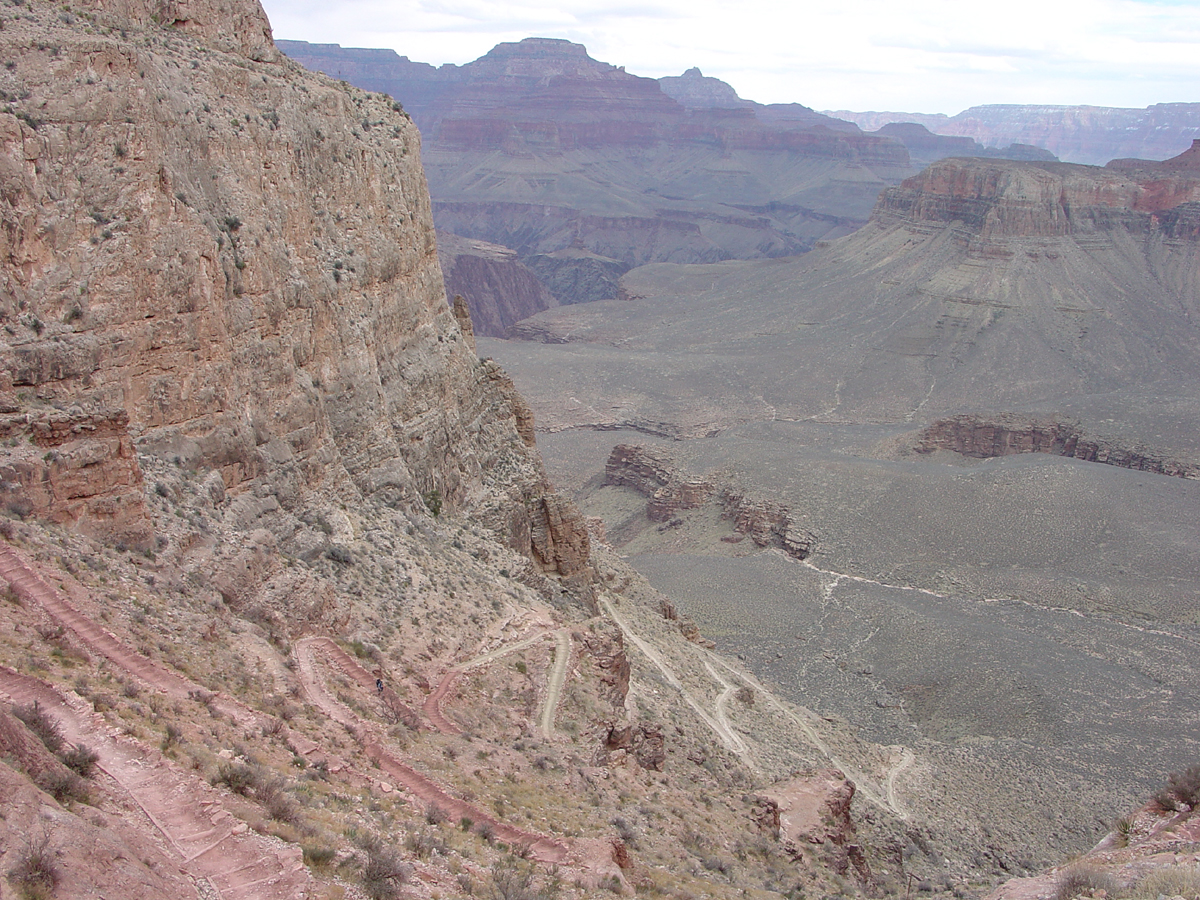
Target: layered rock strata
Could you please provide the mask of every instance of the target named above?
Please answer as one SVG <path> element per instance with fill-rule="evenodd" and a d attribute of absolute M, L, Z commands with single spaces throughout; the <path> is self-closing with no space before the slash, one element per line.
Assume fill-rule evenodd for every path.
<path fill-rule="evenodd" d="M 448 298 L 462 295 L 470 311 L 470 320 L 476 334 L 502 338 L 511 326 L 530 315 L 559 305 L 558 301 L 531 270 L 519 260 L 515 251 L 497 244 L 463 238 L 448 232 L 438 232 L 438 253 Z"/>
<path fill-rule="evenodd" d="M 915 452 L 925 454 L 946 449 L 971 458 L 992 458 L 1023 453 L 1043 453 L 1176 477 L 1200 479 L 1200 464 L 1172 458 L 1168 455 L 1143 448 L 1125 447 L 1110 441 L 1088 437 L 1077 423 L 1060 421 L 1052 418 L 1031 418 L 1012 415 L 994 417 L 960 415 L 936 421 L 922 430 L 913 448 Z"/>
<path fill-rule="evenodd" d="M 585 565 L 588 534 L 565 500 L 552 498 L 508 379 L 478 360 L 445 299 L 416 127 L 391 99 L 308 73 L 276 52 L 258 4 L 96 4 L 86 16 L 61 16 L 46 28 L 14 18 L 1 35 L 9 63 L 0 74 L 0 90 L 13 99 L 0 113 L 0 260 L 0 367 L 25 416 L 70 405 L 103 418 L 131 489 L 139 476 L 128 445 L 188 467 L 218 469 L 226 489 L 272 495 L 285 507 L 300 509 L 314 492 L 351 501 L 366 497 L 423 510 L 430 495 L 458 509 L 493 499 L 487 521 L 550 570 L 572 575 Z M 97 515 L 94 508 L 64 515 L 77 521 Z"/>
<path fill-rule="evenodd" d="M 760 548 L 777 547 L 797 559 L 806 559 L 816 547 L 816 537 L 795 524 L 787 507 L 773 501 L 759 500 L 733 487 L 684 473 L 667 452 L 641 446 L 620 444 L 614 447 L 606 463 L 604 484 L 629 487 L 648 498 L 646 516 L 652 522 L 672 522 L 680 512 L 701 507 L 710 501 L 720 504 L 723 517 L 732 521 L 735 532 L 749 537 Z"/>

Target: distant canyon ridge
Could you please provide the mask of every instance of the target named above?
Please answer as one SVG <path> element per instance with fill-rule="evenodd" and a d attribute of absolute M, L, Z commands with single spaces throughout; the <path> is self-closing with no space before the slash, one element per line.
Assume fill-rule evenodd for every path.
<path fill-rule="evenodd" d="M 873 133 L 798 103 L 763 105 L 739 97 L 733 87 L 694 68 L 679 76 L 650 80 L 590 57 L 583 46 L 562 40 L 533 38 L 499 45 L 473 63 L 435 67 L 383 49 L 355 49 L 280 40 L 280 49 L 307 67 L 397 99 L 423 132 L 422 152 L 440 232 L 467 239 L 439 241 L 449 296 L 464 295 L 480 335 L 502 336 L 519 320 L 553 306 L 617 298 L 622 274 L 648 262 L 700 263 L 793 256 L 864 225 L 880 192 L 948 155 L 1053 161 L 1050 151 L 1018 142 L 997 150 L 962 134 L 940 135 L 918 123 L 888 124 Z"/>

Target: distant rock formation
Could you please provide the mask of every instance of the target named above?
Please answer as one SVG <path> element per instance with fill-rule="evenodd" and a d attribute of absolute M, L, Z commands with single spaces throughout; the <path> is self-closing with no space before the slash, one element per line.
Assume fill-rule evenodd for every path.
<path fill-rule="evenodd" d="M 1033 161 L 1056 161 L 1056 156 L 1047 150 L 1025 144 L 1013 144 L 1003 149 L 984 147 L 972 138 L 941 135 L 933 133 L 923 125 L 909 122 L 885 124 L 875 133 L 893 138 L 904 144 L 914 164 L 925 165 L 950 156 L 1011 159 Z"/>
<path fill-rule="evenodd" d="M 1161 103 L 1142 109 L 1083 106 L 1013 105 L 992 105 L 972 107 L 954 116 L 915 113 L 828 111 L 829 115 L 857 124 L 866 131 L 874 131 L 889 123 L 902 122 L 920 123 L 936 134 L 968 137 L 988 147 L 997 148 L 1016 143 L 1044 148 L 1065 161 L 1102 166 L 1114 158 L 1133 157 L 1161 160 L 1178 154 L 1200 135 L 1200 103 Z"/>
<path fill-rule="evenodd" d="M 1043 453 L 1177 477 L 1200 479 L 1200 463 L 1183 461 L 1149 449 L 1125 447 L 1111 441 L 1087 437 L 1078 424 L 1047 418 L 1012 415 L 994 416 L 959 415 L 932 423 L 921 431 L 913 449 L 916 453 L 929 453 L 939 450 L 949 450 L 972 458 L 992 458 L 1023 453 Z"/>
<path fill-rule="evenodd" d="M 530 269 L 519 260 L 515 251 L 499 245 L 460 237 L 448 232 L 438 232 L 438 251 L 447 295 L 450 299 L 460 294 L 466 301 L 475 333 L 486 336 L 503 337 L 511 325 L 533 314 L 559 305 L 557 300 Z"/>
<path fill-rule="evenodd" d="M 697 66 L 687 70 L 680 76 L 665 76 L 658 79 L 659 84 L 664 92 L 688 109 L 737 108 L 748 108 L 754 106 L 752 101 L 741 99 L 731 85 L 717 78 L 705 77 Z"/>
<path fill-rule="evenodd" d="M 843 233 L 864 222 L 880 188 L 912 172 L 904 145 L 792 104 L 773 106 L 676 102 L 658 82 L 590 58 L 584 46 L 561 40 L 533 38 L 499 45 L 471 64 L 434 68 L 391 53 L 292 41 L 279 42 L 288 54 L 306 66 L 394 96 L 414 118 L 424 134 L 423 156 L 439 229 L 513 248 L 562 304 L 616 297 L 616 278 L 626 269 L 652 262 L 714 262 L 732 258 L 771 258 L 804 252 L 822 237 Z M 711 96 L 735 93 L 721 81 L 690 73 L 680 79 Z"/>
<path fill-rule="evenodd" d="M 814 551 L 817 541 L 813 534 L 795 525 L 790 512 L 785 505 L 752 497 L 734 487 L 684 473 L 667 452 L 642 446 L 618 444 L 612 450 L 605 466 L 605 485 L 628 486 L 649 499 L 645 515 L 652 522 L 672 522 L 680 512 L 701 507 L 711 499 L 720 504 L 723 517 L 731 521 L 737 534 L 748 536 L 759 548 L 776 547 L 796 559 L 805 559 Z"/>

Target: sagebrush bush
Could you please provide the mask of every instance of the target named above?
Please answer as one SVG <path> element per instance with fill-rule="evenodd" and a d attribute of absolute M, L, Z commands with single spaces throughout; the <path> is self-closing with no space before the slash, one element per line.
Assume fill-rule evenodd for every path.
<path fill-rule="evenodd" d="M 1113 898 L 1119 893 L 1120 885 L 1114 877 L 1107 873 L 1082 865 L 1069 867 L 1060 874 L 1055 887 L 1054 900 L 1071 900 L 1076 897 L 1093 895 L 1103 889 L 1109 898 Z"/>
<path fill-rule="evenodd" d="M 16 863 L 8 875 L 24 900 L 41 900 L 52 897 L 56 886 L 61 876 L 56 853 L 50 845 L 49 831 L 42 831 L 39 835 L 28 838 L 24 846 L 16 857 Z"/>
<path fill-rule="evenodd" d="M 44 708 L 35 700 L 33 704 L 26 706 L 13 706 L 13 714 L 28 727 L 50 751 L 57 754 L 64 744 L 65 740 L 57 724 L 49 717 Z"/>

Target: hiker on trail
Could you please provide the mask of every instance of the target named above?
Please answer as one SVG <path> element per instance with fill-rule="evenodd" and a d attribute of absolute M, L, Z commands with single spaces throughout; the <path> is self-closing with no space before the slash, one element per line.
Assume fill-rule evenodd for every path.
<path fill-rule="evenodd" d="M 377 689 L 380 694 L 383 694 L 384 688 L 383 682 L 381 678 L 377 678 L 376 683 Z"/>

